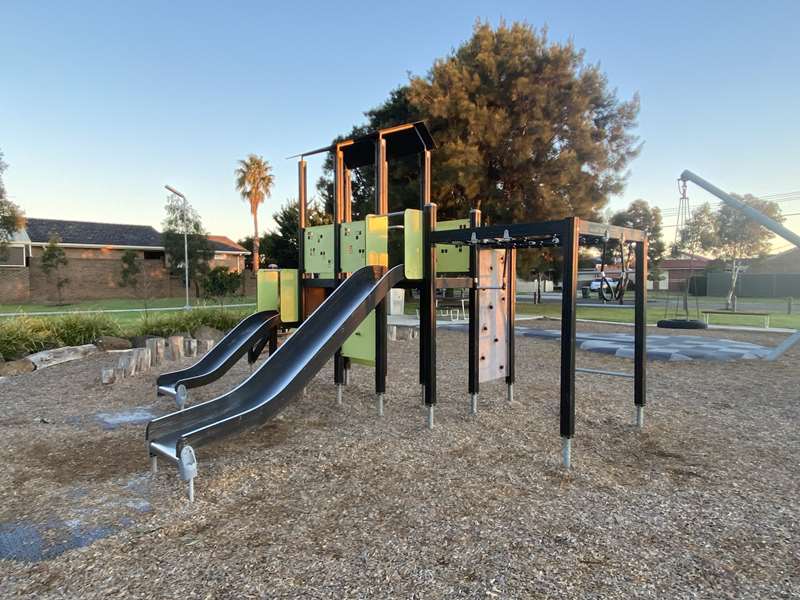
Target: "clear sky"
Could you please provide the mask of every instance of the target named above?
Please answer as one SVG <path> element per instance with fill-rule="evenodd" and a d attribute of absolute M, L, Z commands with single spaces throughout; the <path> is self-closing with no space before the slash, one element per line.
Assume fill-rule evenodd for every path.
<path fill-rule="evenodd" d="M 273 209 L 296 195 L 296 163 L 284 157 L 325 144 L 363 119 L 362 112 L 382 102 L 392 88 L 407 81 L 407 73 L 424 74 L 434 61 L 469 37 L 476 18 L 518 20 L 549 28 L 551 40 L 573 39 L 591 62 L 599 62 L 623 99 L 641 93 L 640 135 L 645 143 L 641 156 L 633 162 L 627 191 L 610 204 L 615 209 L 640 196 L 668 210 L 677 204 L 676 177 L 687 167 L 727 190 L 760 195 L 800 191 L 800 43 L 798 39 L 800 1 L 647 2 L 562 2 L 531 0 L 516 2 L 279 2 L 39 2 L 0 0 L 0 148 L 10 166 L 4 179 L 10 195 L 30 216 L 161 225 L 166 182 L 184 192 L 201 214 L 209 232 L 239 238 L 251 232 L 250 212 L 233 188 L 235 161 L 254 151 L 273 163 L 277 184 L 261 215 L 268 228 Z M 693 203 L 714 199 L 696 188 L 689 191 Z M 781 204 L 785 212 L 800 212 L 800 199 Z M 800 216 L 786 222 L 800 231 Z"/>

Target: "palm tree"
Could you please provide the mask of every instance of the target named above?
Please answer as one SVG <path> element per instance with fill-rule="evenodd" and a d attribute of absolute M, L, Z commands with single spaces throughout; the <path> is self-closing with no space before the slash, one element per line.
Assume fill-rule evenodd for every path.
<path fill-rule="evenodd" d="M 251 153 L 246 160 L 239 160 L 239 167 L 235 170 L 236 180 L 236 187 L 245 201 L 249 202 L 254 226 L 253 251 L 253 259 L 252 263 L 253 273 L 259 269 L 259 235 L 257 213 L 259 205 L 271 195 L 271 191 L 274 181 L 270 164 L 262 157 Z"/>

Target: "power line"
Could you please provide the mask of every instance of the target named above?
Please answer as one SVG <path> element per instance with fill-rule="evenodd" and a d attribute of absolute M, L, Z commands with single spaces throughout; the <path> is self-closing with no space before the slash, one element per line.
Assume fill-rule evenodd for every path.
<path fill-rule="evenodd" d="M 680 209 L 679 205 L 662 209 L 662 216 L 666 216 L 668 217 L 677 215 Z M 800 201 L 800 194 L 796 197 L 787 198 L 779 200 L 773 200 L 773 202 L 780 204 L 791 202 L 795 202 Z M 710 204 L 711 208 L 717 208 L 723 205 L 723 203 L 718 203 Z"/>

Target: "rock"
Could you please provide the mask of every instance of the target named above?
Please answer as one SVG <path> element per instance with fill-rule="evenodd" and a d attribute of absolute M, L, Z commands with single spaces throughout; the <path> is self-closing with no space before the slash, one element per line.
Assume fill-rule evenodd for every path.
<path fill-rule="evenodd" d="M 37 369 L 41 369 L 58 364 L 86 357 L 99 351 L 98 347 L 93 344 L 88 344 L 79 346 L 68 346 L 42 351 L 25 357 L 32 362 Z"/>
<path fill-rule="evenodd" d="M 156 339 L 158 336 L 148 335 L 143 335 L 139 336 L 134 336 L 129 339 L 133 347 L 147 347 L 147 341 L 151 339 Z"/>
<path fill-rule="evenodd" d="M 0 363 L 0 376 L 13 376 L 34 371 L 36 369 L 36 365 L 32 361 L 27 358 L 21 358 L 23 359 L 9 361 Z"/>
<path fill-rule="evenodd" d="M 105 368 L 101 370 L 101 382 L 106 385 L 114 383 L 116 378 L 115 375 L 115 368 Z"/>
<path fill-rule="evenodd" d="M 197 339 L 198 345 L 198 354 L 204 354 L 211 350 L 215 343 L 213 340 L 209 339 Z"/>
<path fill-rule="evenodd" d="M 223 332 L 215 328 L 203 325 L 195 330 L 193 334 L 194 339 L 211 340 L 215 343 L 219 342 L 224 336 Z"/>
<path fill-rule="evenodd" d="M 130 349 L 132 346 L 131 342 L 127 339 L 114 336 L 100 336 L 94 343 L 99 348 L 104 351 L 115 350 L 121 350 Z"/>
<path fill-rule="evenodd" d="M 146 346 L 150 352 L 150 365 L 153 367 L 157 367 L 163 362 L 165 355 L 165 342 L 164 338 L 154 337 L 146 340 Z"/>
<path fill-rule="evenodd" d="M 198 346 L 198 342 L 196 339 L 188 338 L 184 338 L 184 355 L 187 357 L 195 357 L 197 354 Z"/>
<path fill-rule="evenodd" d="M 166 356 L 167 360 L 175 361 L 183 359 L 183 336 L 170 336 L 166 342 Z"/>

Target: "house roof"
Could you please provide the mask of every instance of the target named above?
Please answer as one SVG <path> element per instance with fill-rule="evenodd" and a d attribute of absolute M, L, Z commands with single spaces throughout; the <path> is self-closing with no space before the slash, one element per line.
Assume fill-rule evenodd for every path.
<path fill-rule="evenodd" d="M 208 238 L 211 242 L 216 252 L 229 252 L 234 253 L 251 254 L 248 250 L 226 236 L 216 235 L 209 235 Z"/>
<path fill-rule="evenodd" d="M 154 250 L 163 250 L 162 234 L 151 226 L 49 219 L 27 218 L 25 231 L 32 244 L 46 244 L 53 233 L 57 233 L 61 239 L 60 243 L 81 246 L 152 248 Z M 208 236 L 216 253 L 241 253 L 250 254 L 247 250 L 225 236 Z"/>
<path fill-rule="evenodd" d="M 99 246 L 119 246 L 148 247 L 156 249 L 163 249 L 161 234 L 151 226 L 49 219 L 27 218 L 26 230 L 33 244 L 47 243 L 54 232 L 60 236 L 62 243 L 69 244 Z"/>
<path fill-rule="evenodd" d="M 684 269 L 704 269 L 711 260 L 708 258 L 700 256 L 695 256 L 694 259 L 688 257 L 682 258 L 664 258 L 659 264 L 659 268 L 663 270 L 668 270 L 673 269 L 677 270 Z"/>
<path fill-rule="evenodd" d="M 793 273 L 800 273 L 800 248 L 793 248 L 769 257 L 768 257 L 754 265 L 748 272 L 757 273 L 780 273 L 784 274 Z"/>

